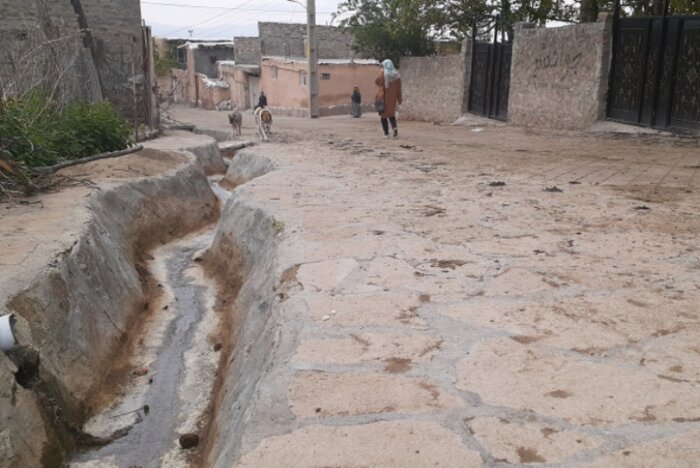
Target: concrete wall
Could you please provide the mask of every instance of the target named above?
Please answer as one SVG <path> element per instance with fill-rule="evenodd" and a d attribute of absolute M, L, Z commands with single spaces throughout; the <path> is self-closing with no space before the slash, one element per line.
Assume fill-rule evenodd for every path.
<path fill-rule="evenodd" d="M 234 53 L 236 64 L 259 65 L 262 56 L 260 39 L 256 37 L 234 37 Z"/>
<path fill-rule="evenodd" d="M 508 116 L 511 123 L 518 125 L 565 129 L 582 129 L 605 117 L 605 111 L 609 66 L 611 52 L 612 18 L 603 14 L 598 22 L 548 29 L 529 29 L 521 28 L 516 31 L 514 43 Z"/>
<path fill-rule="evenodd" d="M 31 50 L 37 50 L 35 54 L 29 54 L 35 60 L 27 65 L 28 71 L 22 71 L 20 82 L 25 85 L 44 79 L 52 88 L 54 83 L 60 82 L 63 94 L 59 99 L 69 101 L 77 99 L 98 100 L 103 96 L 111 101 L 124 116 L 133 119 L 134 103 L 131 77 L 136 75 L 137 93 L 137 112 L 143 115 L 150 99 L 146 79 L 151 65 L 144 63 L 143 33 L 139 0 L 26 0 L 22 1 L 0 0 L 0 40 L 3 46 L 0 50 L 0 76 L 5 84 L 12 82 L 8 77 L 17 68 L 10 65 Z M 16 94 L 10 83 L 6 91 L 9 95 Z M 145 116 L 141 115 L 139 120 L 144 122 Z M 81 35 L 81 29 L 88 32 Z"/>
<path fill-rule="evenodd" d="M 376 88 L 374 81 L 379 71 L 378 65 L 356 64 L 319 64 L 319 76 L 326 74 L 330 75 L 330 79 L 320 79 L 319 104 L 322 116 L 350 113 L 350 98 L 354 86 L 359 85 L 363 98 L 363 104 L 373 104 Z M 262 63 L 261 70 L 261 89 L 266 93 L 268 100 L 268 105 L 278 113 L 300 116 L 308 115 L 308 84 L 303 84 L 300 77 L 306 74 L 308 66 L 306 61 L 288 61 L 283 59 L 265 58 Z"/>
<path fill-rule="evenodd" d="M 252 107 L 251 94 L 251 81 L 249 78 L 249 74 L 234 66 L 220 65 L 219 72 L 220 78 L 229 84 L 229 98 L 233 105 L 241 109 L 247 109 Z"/>
<path fill-rule="evenodd" d="M 471 42 L 465 41 L 460 54 L 456 55 L 425 57 L 402 57 L 400 71 L 402 78 L 403 104 L 400 109 L 402 118 L 412 120 L 420 120 L 438 122 L 452 122 L 459 118 L 467 109 L 471 60 Z"/>
<path fill-rule="evenodd" d="M 306 57 L 305 45 L 307 32 L 305 24 L 271 23 L 260 22 L 258 25 L 262 55 L 288 57 Z M 353 36 L 336 27 L 317 26 L 317 32 L 319 48 L 318 53 L 320 58 L 349 58 L 354 56 L 352 49 Z"/>
<path fill-rule="evenodd" d="M 80 29 L 75 12 L 69 0 L 27 0 L 19 2 L 15 0 L 0 0 L 0 92 L 8 96 L 21 95 L 31 89 L 43 89 L 52 90 L 56 84 L 58 102 L 70 102 L 76 100 L 98 101 L 102 98 L 97 69 L 90 50 L 81 38 Z"/>
<path fill-rule="evenodd" d="M 220 61 L 234 60 L 234 50 L 232 46 L 208 46 L 201 45 L 193 47 L 193 54 L 196 73 L 200 73 L 212 78 L 218 78 L 218 69 L 217 62 Z"/>
<path fill-rule="evenodd" d="M 143 81 L 144 71 L 144 59 L 142 37 L 142 21 L 139 0 L 81 0 L 85 20 L 95 44 L 95 60 L 101 80 L 103 94 L 118 108 L 123 115 L 133 118 L 134 98 L 130 80 L 132 76 L 136 76 L 137 88 L 137 112 L 141 113 L 145 104 L 145 94 L 147 87 Z"/>

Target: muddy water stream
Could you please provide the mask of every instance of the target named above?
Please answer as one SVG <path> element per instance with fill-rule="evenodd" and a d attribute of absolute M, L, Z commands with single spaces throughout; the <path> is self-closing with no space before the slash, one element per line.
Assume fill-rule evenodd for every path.
<path fill-rule="evenodd" d="M 214 226 L 176 241 L 154 250 L 149 268 L 161 291 L 152 313 L 142 330 L 137 349 L 130 361 L 133 368 L 118 400 L 91 418 L 84 427 L 84 431 L 95 437 L 113 439 L 109 444 L 76 454 L 71 467 L 93 467 L 146 468 L 163 466 L 172 467 L 186 467 L 188 453 L 179 447 L 178 439 L 181 434 L 200 432 L 203 415 L 209 402 L 219 360 L 218 352 L 209 338 L 217 328 L 218 318 L 214 311 L 215 287 L 205 276 L 200 264 L 194 260 L 211 245 L 214 234 Z M 214 191 L 224 202 L 229 193 L 219 187 L 216 179 L 210 179 Z"/>

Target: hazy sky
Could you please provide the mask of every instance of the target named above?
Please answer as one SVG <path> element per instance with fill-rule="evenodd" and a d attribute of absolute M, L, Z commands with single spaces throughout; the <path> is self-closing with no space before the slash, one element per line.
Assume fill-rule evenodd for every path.
<path fill-rule="evenodd" d="M 194 39 L 230 39 L 236 36 L 257 36 L 257 21 L 272 22 L 289 22 L 306 23 L 306 10 L 302 5 L 285 0 L 141 0 L 142 18 L 152 27 L 154 36 L 177 37 L 190 37 L 189 29 Z M 331 18 L 341 0 L 316 0 L 317 24 L 330 24 Z M 304 6 L 307 0 L 299 0 Z"/>

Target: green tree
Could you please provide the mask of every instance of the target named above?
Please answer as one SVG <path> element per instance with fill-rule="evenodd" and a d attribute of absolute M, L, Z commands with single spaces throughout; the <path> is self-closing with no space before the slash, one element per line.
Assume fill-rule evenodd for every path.
<path fill-rule="evenodd" d="M 354 48 L 361 56 L 379 59 L 390 58 L 397 64 L 401 56 L 423 56 L 432 54 L 434 50 L 433 38 L 443 20 L 440 2 L 428 0 L 346 0 L 339 5 L 337 15 L 352 13 L 349 17 L 341 21 L 341 25 L 349 29 L 354 37 Z"/>

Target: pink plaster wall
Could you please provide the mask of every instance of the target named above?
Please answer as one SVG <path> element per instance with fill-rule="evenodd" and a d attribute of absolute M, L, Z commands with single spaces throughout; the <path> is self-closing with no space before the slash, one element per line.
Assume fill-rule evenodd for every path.
<path fill-rule="evenodd" d="M 350 104 L 350 97 L 354 86 L 359 85 L 363 98 L 363 104 L 373 102 L 376 89 L 374 81 L 379 71 L 379 65 L 355 64 L 320 64 L 319 69 L 319 77 L 324 73 L 330 73 L 330 80 L 320 80 L 320 88 L 319 103 L 321 107 L 330 107 Z M 306 72 L 308 65 L 304 62 L 289 62 L 282 59 L 264 59 L 261 68 L 261 90 L 265 91 L 268 98 L 268 105 L 273 108 L 294 109 L 308 109 L 308 85 L 300 85 L 300 72 Z M 273 78 L 273 67 L 277 67 L 277 79 Z"/>
<path fill-rule="evenodd" d="M 250 84 L 248 79 L 248 75 L 241 70 L 229 67 L 220 66 L 219 71 L 220 77 L 229 84 L 229 98 L 233 104 L 241 109 L 246 109 L 251 107 L 249 95 L 249 88 Z"/>

